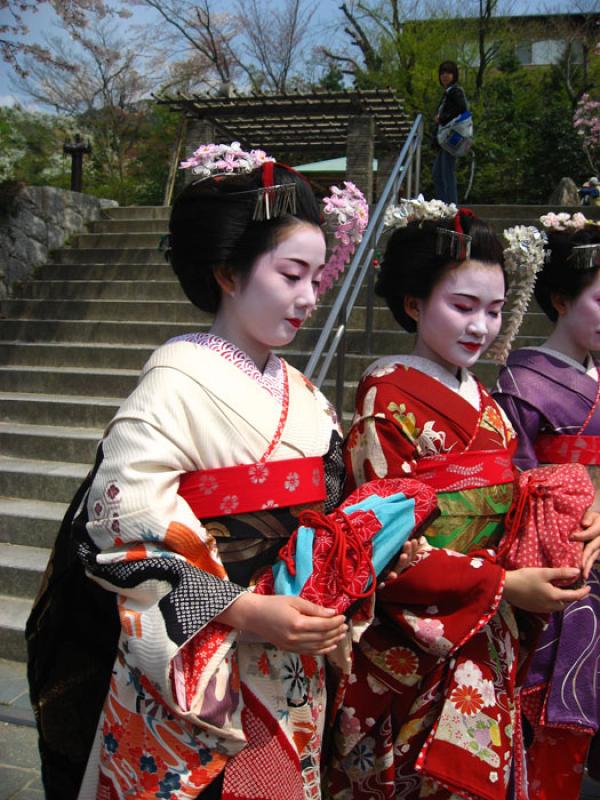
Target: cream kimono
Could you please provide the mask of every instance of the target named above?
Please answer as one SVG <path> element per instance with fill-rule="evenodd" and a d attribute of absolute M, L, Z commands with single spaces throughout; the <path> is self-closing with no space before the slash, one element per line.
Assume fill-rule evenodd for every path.
<path fill-rule="evenodd" d="M 280 359 L 270 358 L 274 390 L 269 392 L 256 379 L 245 355 L 221 340 L 203 335 L 169 343 L 156 351 L 143 370 L 138 387 L 122 406 L 105 434 L 91 484 L 72 529 L 79 557 L 101 592 L 101 601 L 115 619 L 114 597 L 121 630 L 109 684 L 79 796 L 80 800 L 123 798 L 195 798 L 220 775 L 223 797 L 298 800 L 319 796 L 319 761 L 325 699 L 324 659 L 285 653 L 264 642 L 246 640 L 236 631 L 213 620 L 249 587 L 254 569 L 270 562 L 297 522 L 294 507 L 298 482 L 291 471 L 281 486 L 273 486 L 273 497 L 289 496 L 288 509 L 269 508 L 282 502 L 265 503 L 264 512 L 201 522 L 178 492 L 182 474 L 239 465 L 263 464 L 250 474 L 263 491 L 269 484 L 269 464 L 282 460 L 323 456 L 330 500 L 337 502 L 341 480 L 340 442 L 335 415 L 326 400 L 300 373 Z M 235 511 L 235 497 L 227 494 L 221 506 L 225 515 Z M 101 631 L 104 620 L 87 618 L 88 625 Z M 228 562 L 237 569 L 235 582 L 228 575 Z M 216 483 L 208 472 L 207 495 Z M 250 569 L 238 568 L 247 556 Z M 42 737 L 44 704 L 41 692 Z"/>

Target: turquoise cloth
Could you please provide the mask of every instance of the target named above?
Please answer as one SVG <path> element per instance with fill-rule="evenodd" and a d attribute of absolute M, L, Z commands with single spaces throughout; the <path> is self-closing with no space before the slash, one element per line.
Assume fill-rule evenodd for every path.
<path fill-rule="evenodd" d="M 408 498 L 401 492 L 384 497 L 374 494 L 367 497 L 355 504 L 345 507 L 342 512 L 352 520 L 352 514 L 357 511 L 372 511 L 381 523 L 381 528 L 372 539 L 372 560 L 376 575 L 380 574 L 395 556 L 399 554 L 403 546 L 415 529 L 415 503 L 413 498 Z M 281 560 L 277 561 L 272 568 L 274 577 L 274 590 L 276 594 L 299 596 L 313 571 L 312 553 L 315 531 L 311 528 L 302 526 L 298 528 L 295 552 L 296 574 L 292 577 L 285 562 Z"/>

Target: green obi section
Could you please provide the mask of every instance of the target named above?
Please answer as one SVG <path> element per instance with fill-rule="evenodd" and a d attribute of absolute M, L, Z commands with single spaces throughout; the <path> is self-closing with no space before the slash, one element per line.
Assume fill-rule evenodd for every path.
<path fill-rule="evenodd" d="M 492 486 L 438 494 L 438 503 L 441 514 L 427 529 L 424 534 L 432 546 L 467 553 L 478 549 L 496 546 L 504 533 L 504 518 L 512 503 L 513 491 L 513 483 Z"/>

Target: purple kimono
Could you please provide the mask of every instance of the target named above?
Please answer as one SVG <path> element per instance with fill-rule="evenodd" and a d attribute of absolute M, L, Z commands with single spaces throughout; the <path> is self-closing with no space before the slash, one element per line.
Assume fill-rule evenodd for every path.
<path fill-rule="evenodd" d="M 538 688 L 538 711 L 545 727 L 538 738 L 545 739 L 544 748 L 552 752 L 543 759 L 545 767 L 530 765 L 531 772 L 538 775 L 559 759 L 561 750 L 571 760 L 580 760 L 581 771 L 590 739 L 600 728 L 600 566 L 597 562 L 588 579 L 592 591 L 584 600 L 571 604 L 564 612 L 553 615 L 533 657 L 524 688 L 534 697 Z M 596 363 L 590 359 L 585 366 L 546 348 L 524 348 L 510 354 L 506 365 L 500 372 L 494 396 L 509 417 L 518 435 L 518 445 L 514 461 L 521 470 L 538 466 L 535 441 L 553 434 L 574 437 L 581 433 L 588 437 L 600 437 L 600 405 L 597 401 L 599 370 L 595 370 Z M 564 786 L 554 791 L 538 786 L 534 796 L 547 798 L 576 796 L 577 778 L 573 775 L 567 791 Z M 595 486 L 599 486 L 600 462 L 590 464 L 587 458 L 588 468 Z M 565 746 L 569 731 L 577 737 L 573 752 Z M 529 707 L 524 700 L 525 717 Z M 559 737 L 555 728 L 564 729 Z M 557 747 L 547 747 L 550 740 Z M 550 772 L 556 780 L 556 770 Z"/>

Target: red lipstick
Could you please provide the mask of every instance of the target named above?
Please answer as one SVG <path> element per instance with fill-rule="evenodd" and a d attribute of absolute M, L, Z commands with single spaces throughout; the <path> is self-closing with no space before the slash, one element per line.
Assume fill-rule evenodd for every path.
<path fill-rule="evenodd" d="M 296 329 L 300 328 L 303 323 L 303 319 L 290 318 L 286 318 L 286 321 L 292 325 Z"/>

